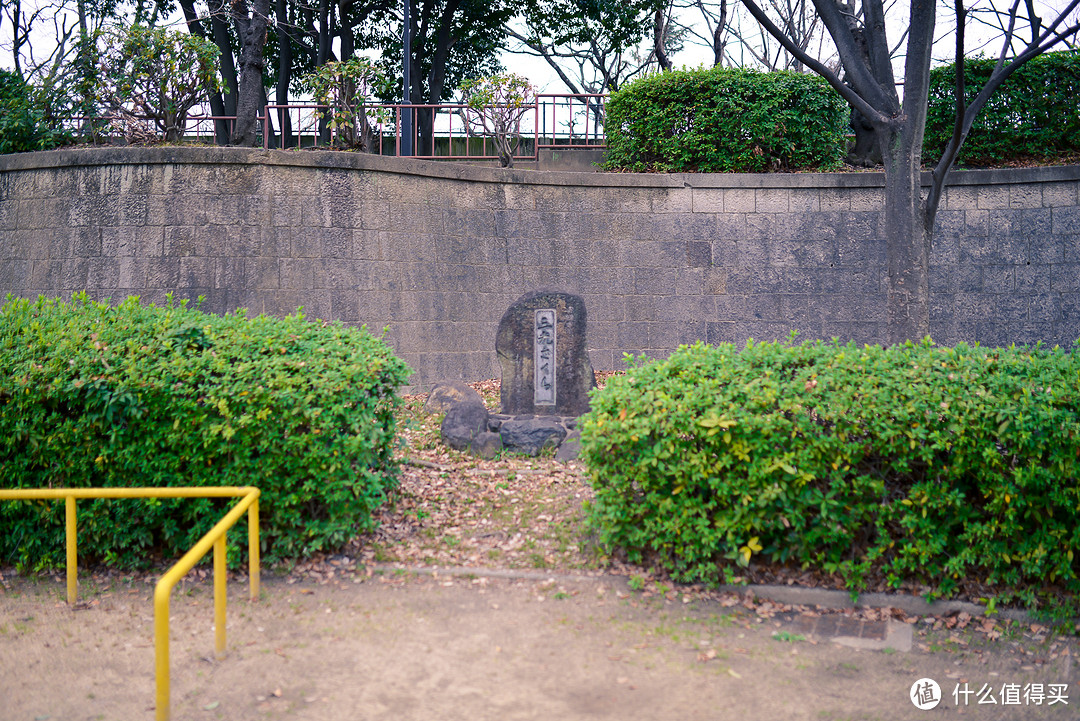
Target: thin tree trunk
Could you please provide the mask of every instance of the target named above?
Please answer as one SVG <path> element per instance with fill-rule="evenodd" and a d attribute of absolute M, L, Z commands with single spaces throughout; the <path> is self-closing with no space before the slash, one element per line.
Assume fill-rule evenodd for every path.
<path fill-rule="evenodd" d="M 288 10 L 286 0 L 276 0 L 275 10 L 278 34 L 279 56 L 278 79 L 276 89 L 276 105 L 287 105 L 289 100 L 288 90 L 291 79 L 292 59 L 292 31 L 288 15 Z M 291 117 L 288 110 L 279 111 L 280 134 L 282 139 L 281 147 L 286 148 L 295 146 L 292 131 Z"/>
<path fill-rule="evenodd" d="M 885 234 L 889 284 L 887 298 L 888 344 L 898 344 L 909 340 L 918 341 L 929 334 L 929 259 L 931 240 L 921 188 L 921 143 L 910 143 L 909 132 L 899 131 L 888 137 L 888 148 L 882 148 L 886 172 L 885 203 Z"/>

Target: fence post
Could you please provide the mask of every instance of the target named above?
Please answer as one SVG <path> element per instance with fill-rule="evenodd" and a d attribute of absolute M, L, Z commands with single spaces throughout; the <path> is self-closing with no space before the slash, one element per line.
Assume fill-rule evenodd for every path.
<path fill-rule="evenodd" d="M 259 531 L 259 504 L 258 495 L 249 508 L 249 573 L 250 601 L 256 601 L 260 592 L 260 554 Z"/>
<path fill-rule="evenodd" d="M 214 568 L 214 587 L 215 649 L 217 658 L 221 658 L 225 655 L 226 641 L 227 570 L 226 558 L 228 553 L 226 543 L 227 533 L 223 533 L 214 542 L 213 562 Z"/>
<path fill-rule="evenodd" d="M 65 496 L 66 525 L 67 588 L 68 605 L 74 605 L 77 601 L 77 528 L 76 499 L 72 494 Z"/>
<path fill-rule="evenodd" d="M 157 721 L 168 721 L 170 714 L 169 636 L 169 611 L 171 587 L 166 587 L 159 580 L 154 593 L 155 672 L 156 686 L 155 717 Z"/>

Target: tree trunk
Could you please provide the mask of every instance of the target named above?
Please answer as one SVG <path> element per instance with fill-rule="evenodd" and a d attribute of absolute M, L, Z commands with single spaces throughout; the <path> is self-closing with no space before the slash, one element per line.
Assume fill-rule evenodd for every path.
<path fill-rule="evenodd" d="M 857 167 L 874 167 L 883 163 L 883 159 L 874 127 L 858 109 L 851 108 L 849 127 L 853 130 L 855 138 L 854 144 L 847 156 L 846 162 Z"/>
<path fill-rule="evenodd" d="M 276 0 L 275 9 L 277 24 L 279 48 L 279 60 L 278 77 L 275 100 L 277 105 L 287 105 L 289 100 L 288 92 L 291 79 L 292 53 L 292 31 L 287 12 L 287 0 Z M 293 140 L 291 117 L 287 109 L 278 113 L 282 148 L 294 147 L 297 143 Z"/>
<path fill-rule="evenodd" d="M 910 340 L 918 341 L 929 334 L 929 256 L 931 240 L 921 188 L 921 143 L 911 143 L 909 124 L 886 136 L 887 147 L 881 148 L 886 170 L 885 205 L 885 232 L 889 282 L 887 298 L 888 343 L 892 345 Z"/>
<path fill-rule="evenodd" d="M 232 5 L 232 17 L 240 39 L 239 76 L 236 113 L 237 117 L 231 140 L 233 145 L 254 146 L 258 140 L 258 116 L 265 91 L 263 87 L 263 47 L 265 43 L 270 0 L 255 0 L 250 16 L 245 3 L 237 2 Z"/>

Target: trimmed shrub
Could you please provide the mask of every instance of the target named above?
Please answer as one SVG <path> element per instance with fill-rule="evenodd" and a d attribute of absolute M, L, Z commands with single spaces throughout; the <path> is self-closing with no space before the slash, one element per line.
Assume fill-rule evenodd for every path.
<path fill-rule="evenodd" d="M 958 166 L 998 165 L 1010 161 L 1043 161 L 1080 152 L 1080 56 L 1080 51 L 1062 51 L 1043 54 L 1029 61 L 1004 82 L 976 118 L 957 158 Z M 924 160 L 934 162 L 941 157 L 953 132 L 955 120 L 955 64 L 935 68 L 931 71 L 928 115 L 924 143 Z M 973 100 L 989 78 L 995 64 L 992 58 L 965 61 L 965 85 L 967 102 Z"/>
<path fill-rule="evenodd" d="M 408 367 L 367 331 L 307 320 L 300 314 L 281 319 L 262 316 L 249 320 L 242 313 L 212 316 L 180 304 L 142 306 L 135 296 L 112 308 L 79 294 L 70 303 L 10 298 L 0 311 L 0 488 L 70 487 L 255 486 L 261 488 L 260 523 L 266 558 L 270 561 L 307 555 L 337 546 L 373 525 L 371 513 L 396 483 L 397 469 L 393 460 L 395 389 L 407 379 Z M 138 567 L 158 557 L 177 558 L 198 540 L 235 500 L 187 499 L 183 500 L 86 500 L 78 503 L 80 559 L 103 560 L 120 567 Z M 0 562 L 36 567 L 63 563 L 63 502 L 1 501 L 0 506 Z M 247 535 L 233 531 L 229 539 L 241 542 Z"/>
<path fill-rule="evenodd" d="M 853 592 L 864 588 L 867 573 L 882 574 L 895 587 L 908 580 L 929 583 L 946 597 L 966 581 L 1013 589 L 1013 595 L 1030 604 L 1080 592 L 1080 483 L 1080 353 L 1040 349 L 936 348 L 929 342 L 886 348 L 818 342 L 784 343 L 680 347 L 670 358 L 633 367 L 594 395 L 591 412 L 582 419 L 582 457 L 590 467 L 595 494 L 590 517 L 606 546 L 624 549 L 631 561 L 657 561 L 681 580 L 714 582 L 732 577 L 755 559 L 813 567 L 841 575 Z"/>
<path fill-rule="evenodd" d="M 811 168 L 836 169 L 846 155 L 847 104 L 818 76 L 787 71 L 770 73 L 734 68 L 714 68 L 658 73 L 627 84 L 611 96 L 606 107 L 607 158 L 605 167 L 609 170 L 679 172 L 755 172 Z"/>

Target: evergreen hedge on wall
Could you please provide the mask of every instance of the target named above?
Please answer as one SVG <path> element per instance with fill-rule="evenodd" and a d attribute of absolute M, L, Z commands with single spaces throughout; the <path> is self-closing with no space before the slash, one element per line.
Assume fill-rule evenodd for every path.
<path fill-rule="evenodd" d="M 928 342 L 887 348 L 815 341 L 797 345 L 778 343 L 682 347 L 667 359 L 636 366 L 594 395 L 591 412 L 582 419 L 582 455 L 590 469 L 596 497 L 590 515 L 605 545 L 626 552 L 630 560 L 658 562 L 683 580 L 719 582 L 761 559 L 840 574 L 852 590 L 862 589 L 871 573 L 895 585 L 924 582 L 946 597 L 962 586 L 990 584 L 1005 596 L 1057 607 L 1080 592 L 1080 353 L 1056 349 L 936 347 Z"/>
<path fill-rule="evenodd" d="M 957 158 L 960 166 L 986 166 L 1021 160 L 1035 161 L 1051 159 L 1080 151 L 1080 51 L 1062 51 L 1043 54 L 1029 61 L 1003 83 L 976 118 Z M 955 122 L 955 63 L 931 70 L 929 106 L 924 146 L 924 158 L 930 163 L 939 159 L 952 135 Z M 977 59 L 964 62 L 966 98 L 969 103 L 990 77 L 995 64 L 993 59 Z"/>
<path fill-rule="evenodd" d="M 786 71 L 769 73 L 736 68 L 711 68 L 654 74 L 630 83 L 611 95 L 606 108 L 607 169 L 638 172 L 756 172 L 813 168 L 827 170 L 838 168 L 846 153 L 845 136 L 848 112 L 846 102 L 817 75 Z"/>
<path fill-rule="evenodd" d="M 377 337 L 336 323 L 309 322 L 300 314 L 281 319 L 262 316 L 248 320 L 242 312 L 221 316 L 207 315 L 183 303 L 157 307 L 129 298 L 113 308 L 79 295 L 70 301 L 9 299 L 0 311 L 0 488 L 255 485 L 261 489 L 260 512 L 264 552 L 269 560 L 308 555 L 338 545 L 372 525 L 371 511 L 382 503 L 398 475 L 393 459 L 395 391 L 410 371 Z M 232 500 L 87 500 L 78 503 L 80 559 L 131 567 L 180 556 L 218 520 Z M 64 554 L 63 502 L 1 501 L 0 564 L 14 563 L 31 567 L 62 563 Z M 247 534 L 234 530 L 229 540 L 240 543 Z"/>

